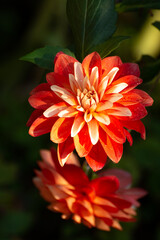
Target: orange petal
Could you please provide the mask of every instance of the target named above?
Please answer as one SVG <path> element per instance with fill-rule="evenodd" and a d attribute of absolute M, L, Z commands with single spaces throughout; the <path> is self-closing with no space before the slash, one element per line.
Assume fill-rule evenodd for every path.
<path fill-rule="evenodd" d="M 55 142 L 56 143 L 60 143 L 65 141 L 70 134 L 71 132 L 71 128 L 73 123 L 73 119 L 71 118 L 59 118 L 55 123 L 53 126 L 51 130 L 50 137 L 51 141 Z"/>
<path fill-rule="evenodd" d="M 104 167 L 105 164 L 107 159 L 107 156 L 100 143 L 99 141 L 97 144 L 93 146 L 91 150 L 86 157 L 85 157 L 89 165 L 92 169 L 93 171 L 97 171 Z M 98 159 L 97 157 L 98 155 Z"/>
<path fill-rule="evenodd" d="M 74 120 L 71 131 L 71 137 L 77 136 L 75 135 L 79 133 L 79 132 L 83 127 L 85 123 L 84 118 L 83 116 L 79 115 L 77 115 Z"/>
<path fill-rule="evenodd" d="M 122 65 L 122 61 L 121 61 L 120 57 L 116 56 L 109 56 L 111 57 L 107 57 L 102 60 L 102 69 L 105 71 L 102 77 L 105 76 L 106 76 L 106 74 L 110 72 L 114 67 L 118 67 L 118 68 Z"/>
<path fill-rule="evenodd" d="M 99 138 L 99 127 L 98 122 L 94 119 L 92 119 L 89 123 L 88 121 L 88 126 L 90 138 L 93 145 L 94 145 L 98 142 Z"/>
<path fill-rule="evenodd" d="M 75 148 L 79 156 L 82 157 L 86 156 L 90 151 L 93 145 L 92 145 L 89 134 L 88 129 L 88 127 L 86 123 L 83 128 L 81 130 L 74 138 L 74 142 Z"/>
<path fill-rule="evenodd" d="M 56 115 L 56 117 L 58 113 L 63 110 L 67 108 L 68 106 L 65 102 L 61 102 L 56 104 L 55 104 L 50 107 L 45 111 L 44 110 L 43 115 L 47 118 L 52 117 Z"/>
<path fill-rule="evenodd" d="M 64 166 L 65 162 L 66 162 L 70 155 L 73 151 L 74 149 L 74 145 L 73 140 L 70 136 L 66 141 L 63 142 L 58 144 L 58 159 L 61 166 Z"/>

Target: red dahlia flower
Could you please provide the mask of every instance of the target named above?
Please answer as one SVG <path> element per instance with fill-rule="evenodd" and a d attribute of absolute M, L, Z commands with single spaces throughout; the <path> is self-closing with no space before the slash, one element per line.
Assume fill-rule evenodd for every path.
<path fill-rule="evenodd" d="M 95 52 L 89 55 L 83 60 L 82 64 L 72 57 L 60 52 L 56 56 L 55 61 L 54 72 L 48 73 L 46 77 L 47 83 L 40 84 L 32 91 L 28 102 L 36 109 L 31 116 L 28 122 L 30 127 L 29 134 L 33 136 L 38 136 L 50 132 L 50 138 L 54 143 L 58 143 L 58 158 L 61 165 L 63 166 L 71 153 L 75 149 L 80 157 L 85 157 L 91 168 L 95 171 L 101 169 L 104 165 L 108 155 L 111 160 L 117 163 L 121 158 L 123 151 L 123 144 L 127 139 L 132 146 L 132 138 L 128 130 L 134 130 L 140 133 L 142 138 L 145 139 L 145 128 L 143 124 L 140 120 L 147 115 L 146 106 L 152 105 L 153 101 L 151 97 L 143 91 L 134 88 L 143 81 L 139 78 L 140 73 L 138 65 L 134 63 L 123 63 L 119 57 L 108 57 L 101 60 L 99 54 Z"/>
<path fill-rule="evenodd" d="M 39 190 L 43 198 L 50 203 L 48 209 L 62 213 L 62 219 L 72 218 L 75 222 L 84 224 L 89 227 L 95 227 L 99 229 L 109 231 L 111 226 L 120 230 L 122 229 L 119 221 L 123 221 L 127 222 L 136 220 L 132 217 L 136 215 L 135 208 L 141 204 L 136 200 L 147 194 L 144 190 L 137 188 L 130 188 L 131 180 L 130 174 L 122 170 L 114 169 L 105 171 L 102 176 L 90 181 L 87 176 L 77 164 L 76 159 L 72 152 L 66 165 L 62 168 L 59 164 L 55 150 L 50 151 L 44 150 L 40 152 L 44 162 L 38 162 L 42 171 L 36 170 L 37 177 L 34 178 L 34 183 Z"/>

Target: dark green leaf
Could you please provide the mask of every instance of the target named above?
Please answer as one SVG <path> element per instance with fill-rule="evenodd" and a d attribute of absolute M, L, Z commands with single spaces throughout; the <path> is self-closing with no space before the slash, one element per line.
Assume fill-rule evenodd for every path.
<path fill-rule="evenodd" d="M 156 9 L 160 9 L 160 1 L 158 0 L 123 0 L 122 2 L 117 4 L 116 6 L 116 10 L 119 12 L 133 11 L 140 8 L 147 8 Z"/>
<path fill-rule="evenodd" d="M 141 78 L 145 81 L 143 82 L 148 82 L 152 80 L 158 73 L 160 70 L 160 59 L 155 59 L 150 56 L 146 55 L 144 55 L 138 63 L 140 67 L 141 73 Z"/>
<path fill-rule="evenodd" d="M 76 53 L 79 60 L 81 60 L 89 53 L 90 53 L 92 48 L 97 45 L 102 43 L 102 42 L 107 40 L 114 32 L 116 28 L 117 13 L 114 8 L 114 0 L 67 0 L 67 13 L 68 17 L 73 33 L 75 40 Z"/>
<path fill-rule="evenodd" d="M 151 24 L 156 27 L 156 28 L 160 30 L 160 21 L 156 21 L 153 23 Z"/>
<path fill-rule="evenodd" d="M 48 46 L 43 47 L 45 48 L 40 48 L 26 55 L 21 58 L 20 59 L 20 60 L 24 60 L 30 62 L 31 62 L 39 66 L 40 67 L 51 70 L 53 70 L 53 65 L 54 59 L 56 54 L 61 51 L 71 56 L 75 56 L 74 55 L 69 49 L 67 49 L 60 47 Z"/>
<path fill-rule="evenodd" d="M 114 50 L 119 47 L 120 43 L 124 40 L 128 39 L 130 37 L 124 36 L 117 36 L 113 37 L 107 40 L 107 41 L 92 48 L 91 51 L 96 51 L 100 54 L 101 58 L 103 58 L 107 56 Z"/>

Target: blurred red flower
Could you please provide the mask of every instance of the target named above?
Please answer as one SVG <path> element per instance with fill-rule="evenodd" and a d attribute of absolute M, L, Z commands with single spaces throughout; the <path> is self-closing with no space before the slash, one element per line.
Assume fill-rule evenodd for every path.
<path fill-rule="evenodd" d="M 129 188 L 132 180 L 130 174 L 122 170 L 115 169 L 107 170 L 101 173 L 101 176 L 93 180 L 89 180 L 87 176 L 78 165 L 78 162 L 76 158 L 72 153 L 64 167 L 60 167 L 57 157 L 56 151 L 52 149 L 51 152 L 46 150 L 42 150 L 41 154 L 43 161 L 39 162 L 40 170 L 35 171 L 37 176 L 33 179 L 34 183 L 39 190 L 43 198 L 50 203 L 48 209 L 62 213 L 62 218 L 65 219 L 72 218 L 75 222 L 84 224 L 89 227 L 95 227 L 99 229 L 109 231 L 111 226 L 120 230 L 122 229 L 119 221 L 125 221 L 127 222 L 136 220 L 132 217 L 136 215 L 135 208 L 141 204 L 136 200 L 146 195 L 146 191 L 138 188 Z"/>
<path fill-rule="evenodd" d="M 127 139 L 131 146 L 133 140 L 128 130 L 134 130 L 140 133 L 142 138 L 145 139 L 145 128 L 140 119 L 144 118 L 147 114 L 145 107 L 152 105 L 153 101 L 151 97 L 145 92 L 134 88 L 143 81 L 139 78 L 140 73 L 138 65 L 134 63 L 122 63 L 121 59 L 117 56 L 104 58 L 102 61 L 97 51 L 85 57 L 82 64 L 72 57 L 60 52 L 56 55 L 54 68 L 54 72 L 48 73 L 46 77 L 48 83 L 43 83 L 32 90 L 29 102 L 36 110 L 32 114 L 28 122 L 29 130 L 29 134 L 33 136 L 38 136 L 50 132 L 50 138 L 54 143 L 58 143 L 58 158 L 61 165 L 63 166 L 71 153 L 75 149 L 80 157 L 85 157 L 91 168 L 96 171 L 102 168 L 106 161 L 108 155 L 111 160 L 117 163 L 121 158 L 123 151 L 123 144 Z"/>

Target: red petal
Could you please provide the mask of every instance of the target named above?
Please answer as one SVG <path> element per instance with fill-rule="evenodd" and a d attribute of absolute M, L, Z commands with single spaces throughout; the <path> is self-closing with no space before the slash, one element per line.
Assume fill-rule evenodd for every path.
<path fill-rule="evenodd" d="M 64 75 L 57 74 L 59 73 L 52 72 L 50 74 L 49 72 L 46 76 L 46 79 L 50 86 L 51 85 L 57 85 L 61 87 L 70 88 L 70 85 L 68 81 L 68 77 L 67 79 Z"/>
<path fill-rule="evenodd" d="M 74 142 L 75 148 L 79 156 L 82 157 L 87 156 L 90 151 L 93 145 L 92 145 L 89 134 L 88 129 L 88 128 L 87 124 L 85 124 L 81 131 L 74 137 Z"/>
<path fill-rule="evenodd" d="M 30 96 L 28 100 L 31 106 L 37 109 L 42 109 L 44 110 L 48 108 L 52 105 L 59 102 L 60 101 L 58 97 L 51 91 L 39 91 L 41 92 L 36 92 L 35 94 Z"/>
<path fill-rule="evenodd" d="M 108 197 L 109 194 L 114 193 L 119 189 L 119 181 L 117 177 L 113 176 L 106 176 L 104 177 L 100 177 L 93 180 L 91 182 L 92 187 L 94 188 L 96 192 L 96 196 L 104 197 L 104 198 Z"/>
<path fill-rule="evenodd" d="M 74 76 L 74 63 L 79 61 L 76 60 L 76 59 L 68 55 L 62 53 L 56 56 L 57 58 L 55 62 L 54 72 L 64 76 L 68 81 L 69 78 L 69 74 L 73 74 Z"/>
<path fill-rule="evenodd" d="M 151 106 L 153 103 L 153 99 L 144 91 L 138 89 L 135 89 L 131 91 L 139 95 L 142 99 L 141 103 L 145 106 Z"/>
<path fill-rule="evenodd" d="M 49 118 L 49 119 L 44 117 L 42 114 L 41 116 L 36 119 L 31 126 L 29 130 L 29 134 L 32 136 L 36 137 L 47 133 L 50 132 L 53 125 L 57 119 L 58 118 Z"/>
<path fill-rule="evenodd" d="M 117 67 L 119 68 L 122 64 L 122 62 L 120 58 L 121 57 L 115 56 L 110 56 L 112 57 L 107 57 L 102 60 L 102 70 L 105 71 L 105 75 L 111 71 L 113 69 L 111 68 Z"/>
<path fill-rule="evenodd" d="M 65 141 L 67 139 L 71 132 L 71 129 L 73 122 L 74 119 L 72 118 L 59 118 L 55 123 L 52 128 L 51 131 L 51 136 L 50 134 L 51 141 L 55 142 L 56 143 L 61 143 Z"/>
<path fill-rule="evenodd" d="M 119 169 L 113 168 L 115 169 L 107 169 L 107 170 L 102 172 L 98 174 L 100 177 L 105 176 L 111 176 L 109 175 L 116 176 L 118 178 L 120 185 L 119 189 L 122 190 L 120 189 L 124 189 L 131 185 L 132 181 L 132 179 L 131 174 L 126 171 Z"/>
<path fill-rule="evenodd" d="M 130 145 L 131 147 L 133 143 L 133 139 L 130 133 L 125 129 L 124 129 L 126 137 Z"/>
<path fill-rule="evenodd" d="M 119 143 L 124 143 L 126 140 L 125 133 L 124 135 L 124 130 L 122 126 L 121 122 L 114 117 L 110 116 L 110 121 L 112 122 L 108 125 L 106 125 L 99 123 L 99 124 L 102 128 L 107 134 L 108 135 L 116 142 Z"/>
<path fill-rule="evenodd" d="M 123 97 L 119 100 L 117 102 L 125 106 L 133 105 L 138 103 L 142 103 L 143 100 L 142 97 L 134 92 L 136 89 L 135 89 L 133 90 L 132 90 L 127 93 L 123 94 Z"/>
<path fill-rule="evenodd" d="M 119 70 L 116 76 L 116 79 L 120 77 L 122 77 L 128 75 L 133 75 L 138 77 L 140 76 L 140 72 L 138 64 L 134 63 L 126 63 L 122 64 L 119 68 Z"/>
<path fill-rule="evenodd" d="M 100 131 L 100 140 L 103 147 L 105 151 L 108 156 L 113 162 L 118 163 L 122 156 L 123 152 L 123 145 L 121 144 L 116 143 L 115 141 L 111 139 L 107 134 L 106 137 L 103 133 L 103 132 Z"/>
<path fill-rule="evenodd" d="M 100 55 L 96 52 L 94 52 L 85 57 L 82 63 L 82 68 L 83 66 L 84 71 L 88 78 L 89 78 L 89 77 L 91 73 L 92 68 L 97 66 L 99 71 L 99 76 L 101 76 L 101 59 Z"/>
<path fill-rule="evenodd" d="M 64 165 L 70 155 L 73 151 L 74 149 L 74 145 L 73 140 L 70 136 L 66 141 L 63 142 L 58 144 L 58 159 L 61 166 L 65 166 Z"/>
<path fill-rule="evenodd" d="M 50 89 L 50 87 L 48 83 L 44 83 L 40 84 L 31 91 L 30 94 L 31 95 L 41 91 L 49 91 Z"/>
<path fill-rule="evenodd" d="M 85 186 L 88 184 L 89 184 L 89 180 L 87 176 L 82 169 L 82 168 L 76 166 L 72 164 L 65 164 L 65 165 L 61 171 L 63 176 L 71 185 L 80 187 Z"/>
<path fill-rule="evenodd" d="M 37 109 L 33 111 L 29 119 L 26 124 L 28 127 L 31 126 L 32 123 L 43 114 L 43 110 L 37 110 Z"/>
<path fill-rule="evenodd" d="M 128 108 L 132 113 L 132 115 L 130 116 L 117 116 L 118 119 L 126 121 L 128 120 L 128 121 L 132 120 L 134 121 L 139 120 L 143 118 L 147 115 L 147 111 L 144 106 L 145 105 L 143 105 L 139 103 L 134 105 L 128 106 Z"/>
<path fill-rule="evenodd" d="M 107 156 L 100 143 L 99 141 L 96 145 L 94 145 L 88 155 L 85 157 L 89 165 L 92 169 L 93 171 L 97 171 L 104 167 L 105 164 L 107 159 Z"/>
<path fill-rule="evenodd" d="M 137 121 L 121 121 L 122 125 L 128 129 L 130 130 L 134 130 L 140 133 L 141 134 L 141 138 L 145 140 L 145 134 L 146 136 L 145 131 L 145 127 L 143 123 L 139 120 Z"/>
<path fill-rule="evenodd" d="M 111 86 L 111 87 L 120 83 L 124 83 L 128 84 L 128 87 L 127 87 L 119 93 L 123 94 L 130 91 L 136 87 L 140 84 L 142 83 L 142 79 L 139 78 L 133 75 L 129 75 L 127 76 L 122 77 L 115 81 L 114 80 L 110 86 Z"/>

